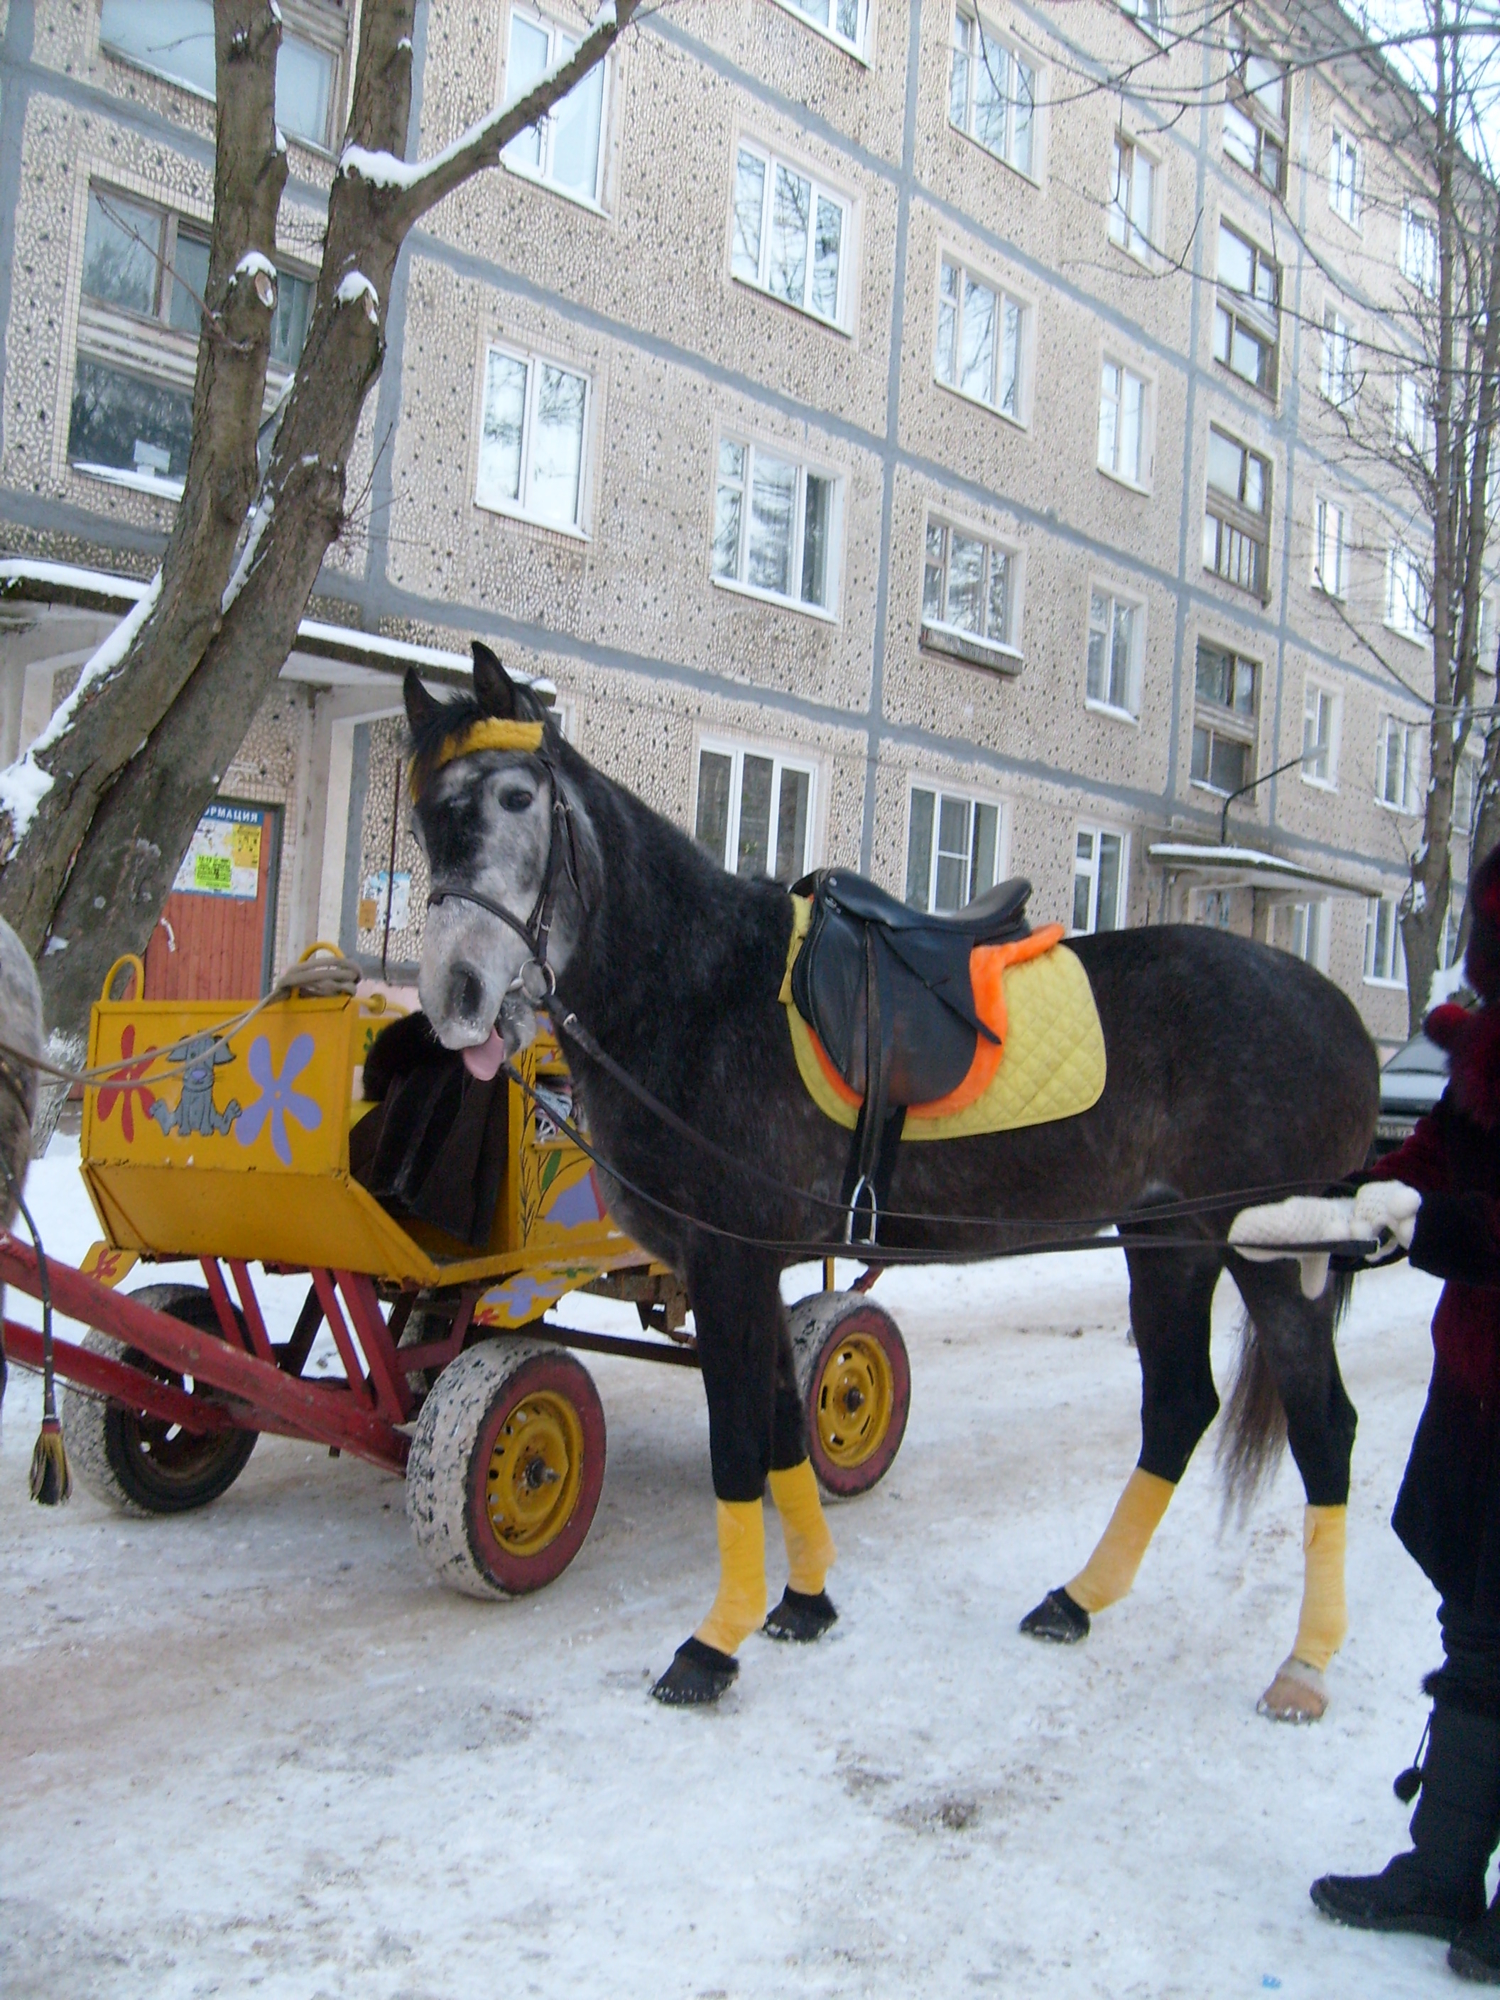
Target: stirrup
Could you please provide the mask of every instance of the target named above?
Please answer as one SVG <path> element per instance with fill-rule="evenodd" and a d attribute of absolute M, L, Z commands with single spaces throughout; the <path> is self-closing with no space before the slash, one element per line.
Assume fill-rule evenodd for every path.
<path fill-rule="evenodd" d="M 846 1218 L 845 1244 L 868 1248 L 877 1248 L 878 1207 L 875 1192 L 867 1175 L 861 1174 L 850 1196 Z M 862 1194 L 868 1204 L 868 1234 L 856 1235 L 856 1224 L 862 1212 Z"/>

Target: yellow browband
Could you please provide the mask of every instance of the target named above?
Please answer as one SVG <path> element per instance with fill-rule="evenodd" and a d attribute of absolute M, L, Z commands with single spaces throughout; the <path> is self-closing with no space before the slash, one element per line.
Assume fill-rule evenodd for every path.
<path fill-rule="evenodd" d="M 482 718 L 446 738 L 437 754 L 426 762 L 425 775 L 429 775 L 458 758 L 484 750 L 498 750 L 534 753 L 541 748 L 544 730 L 542 723 Z M 420 793 L 415 764 L 410 779 L 413 799 Z"/>

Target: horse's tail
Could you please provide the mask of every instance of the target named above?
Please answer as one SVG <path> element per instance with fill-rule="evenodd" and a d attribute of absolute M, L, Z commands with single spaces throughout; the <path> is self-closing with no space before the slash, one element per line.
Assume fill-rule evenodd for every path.
<path fill-rule="evenodd" d="M 1225 1511 L 1244 1517 L 1278 1466 L 1287 1441 L 1286 1412 L 1266 1353 L 1263 1337 L 1247 1307 L 1242 1320 L 1239 1360 L 1216 1452 L 1216 1462 L 1223 1478 Z M 1356 1271 L 1343 1269 L 1332 1274 L 1333 1304 L 1332 1331 L 1336 1331 L 1349 1307 Z"/>

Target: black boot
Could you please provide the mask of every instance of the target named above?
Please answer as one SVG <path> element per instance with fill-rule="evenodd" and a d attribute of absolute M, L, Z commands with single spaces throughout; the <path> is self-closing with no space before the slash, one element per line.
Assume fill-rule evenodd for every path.
<path fill-rule="evenodd" d="M 1461 1928 L 1477 1925 L 1484 1914 L 1484 1872 L 1500 1832 L 1500 1721 L 1440 1703 L 1433 1708 L 1419 1803 L 1410 1825 L 1414 1850 L 1395 1857 L 1379 1875 L 1362 1877 L 1326 1876 L 1313 1883 L 1310 1896 L 1320 1911 L 1337 1922 L 1363 1929 L 1412 1932 L 1453 1940 Z"/>
<path fill-rule="evenodd" d="M 1500 1894 L 1483 1920 L 1459 1931 L 1450 1948 L 1447 1962 L 1456 1973 L 1475 1982 L 1500 1985 Z"/>

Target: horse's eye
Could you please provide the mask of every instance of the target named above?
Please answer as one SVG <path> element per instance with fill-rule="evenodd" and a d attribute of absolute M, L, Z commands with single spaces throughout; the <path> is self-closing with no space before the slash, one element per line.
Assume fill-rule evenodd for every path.
<path fill-rule="evenodd" d="M 521 813 L 527 810 L 533 801 L 534 793 L 524 788 L 512 787 L 502 793 L 500 801 L 502 808 L 509 813 Z"/>

